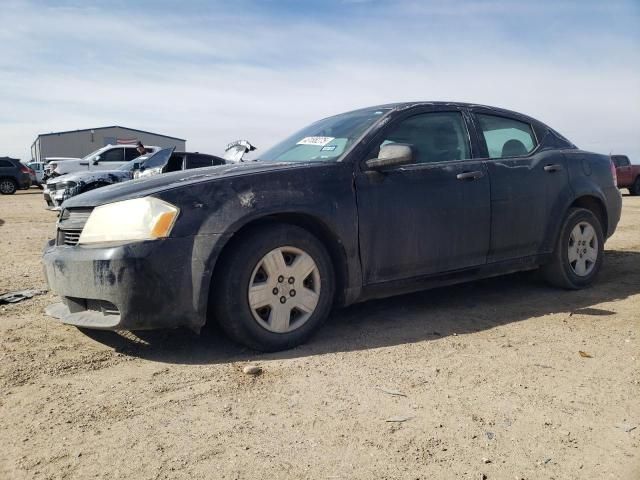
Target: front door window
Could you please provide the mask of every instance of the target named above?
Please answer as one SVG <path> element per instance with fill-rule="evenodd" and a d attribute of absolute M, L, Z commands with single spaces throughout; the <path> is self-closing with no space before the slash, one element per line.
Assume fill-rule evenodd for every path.
<path fill-rule="evenodd" d="M 386 134 L 382 142 L 380 142 L 374 156 L 378 155 L 379 147 L 392 143 L 408 144 L 412 147 L 415 163 L 432 163 L 446 161 L 462 160 L 471 158 L 468 134 L 463 121 L 462 116 L 459 112 L 433 112 L 413 116 L 403 120 Z"/>

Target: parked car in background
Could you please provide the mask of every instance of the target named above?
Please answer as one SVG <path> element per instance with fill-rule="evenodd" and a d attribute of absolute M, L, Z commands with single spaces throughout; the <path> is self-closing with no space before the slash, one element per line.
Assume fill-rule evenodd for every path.
<path fill-rule="evenodd" d="M 44 165 L 43 184 L 51 177 L 52 173 L 52 167 L 55 167 L 56 164 L 63 161 L 72 160 L 80 160 L 80 158 L 66 157 L 45 157 L 43 160 Z"/>
<path fill-rule="evenodd" d="M 6 195 L 9 194 L 13 194 L 19 189 L 28 189 L 31 185 L 31 177 L 29 167 L 21 163 L 19 159 L 15 159 L 10 157 L 0 157 L 0 194 Z"/>
<path fill-rule="evenodd" d="M 45 162 L 31 162 L 26 165 L 32 170 L 33 174 L 31 175 L 32 185 L 35 185 L 42 189 L 44 185 Z"/>
<path fill-rule="evenodd" d="M 140 155 L 135 145 L 108 145 L 95 151 L 80 159 L 53 160 L 48 163 L 46 168 L 47 178 L 51 178 L 74 172 L 102 170 L 111 170 L 116 169 Z M 156 146 L 147 146 L 147 153 L 154 153 L 161 149 Z"/>
<path fill-rule="evenodd" d="M 57 237 L 46 246 L 43 261 L 50 290 L 63 298 L 62 303 L 49 307 L 46 312 L 70 324 L 91 328 L 130 330 L 187 326 L 197 331 L 209 320 L 218 322 L 231 339 L 254 349 L 269 351 L 291 348 L 305 341 L 325 320 L 333 306 L 540 267 L 549 284 L 574 290 L 592 285 L 602 265 L 604 241 L 615 232 L 621 213 L 621 195 L 615 184 L 610 156 L 582 151 L 550 127 L 530 117 L 503 109 L 458 103 L 428 102 L 385 105 L 346 113 L 318 121 L 262 153 L 255 161 L 208 168 L 205 172 L 176 172 L 96 190 L 66 201 L 57 226 Z"/>
<path fill-rule="evenodd" d="M 159 150 L 154 153 L 143 155 L 131 160 L 117 169 L 72 173 L 51 179 L 47 183 L 44 193 L 44 197 L 48 209 L 59 210 L 63 202 L 67 199 L 85 192 L 116 183 L 124 182 L 135 178 L 144 177 L 175 171 L 219 165 L 225 162 L 222 158 L 197 152 L 174 152 L 172 148 Z"/>
<path fill-rule="evenodd" d="M 640 195 L 640 165 L 633 165 L 627 156 L 623 155 L 612 155 L 611 158 L 616 168 L 617 184 L 618 188 L 624 188 L 628 189 L 631 195 Z"/>

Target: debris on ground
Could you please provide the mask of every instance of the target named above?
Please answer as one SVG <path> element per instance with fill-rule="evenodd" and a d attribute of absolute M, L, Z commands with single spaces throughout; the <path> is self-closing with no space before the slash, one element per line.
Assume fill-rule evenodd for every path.
<path fill-rule="evenodd" d="M 3 304 L 16 303 L 21 301 L 27 299 L 31 298 L 37 295 L 41 295 L 47 293 L 47 290 L 27 289 L 29 290 L 24 290 L 6 293 L 0 296 L 0 305 Z"/>
<path fill-rule="evenodd" d="M 243 368 L 243 373 L 250 375 L 258 375 L 262 373 L 262 369 L 260 366 L 254 365 L 248 365 Z"/>
<path fill-rule="evenodd" d="M 407 395 L 397 390 L 388 389 L 384 387 L 378 387 L 378 389 L 385 393 L 386 393 L 393 396 L 398 396 L 407 397 Z"/>
<path fill-rule="evenodd" d="M 636 429 L 637 427 L 637 425 L 632 425 L 624 423 L 623 424 L 619 424 L 615 425 L 615 427 L 620 429 L 627 433 L 628 433 Z"/>
<path fill-rule="evenodd" d="M 486 437 L 490 440 L 492 440 L 494 437 L 494 433 L 489 431 L 486 432 Z"/>
<path fill-rule="evenodd" d="M 393 416 L 395 417 L 391 417 L 385 420 L 386 422 L 401 423 L 409 420 L 414 417 L 410 416 Z"/>
<path fill-rule="evenodd" d="M 492 462 L 491 461 L 489 458 L 483 457 L 482 460 L 484 464 L 488 464 Z"/>
<path fill-rule="evenodd" d="M 582 351 L 578 351 L 579 355 L 584 358 L 593 358 L 592 355 L 588 354 L 589 353 Z"/>

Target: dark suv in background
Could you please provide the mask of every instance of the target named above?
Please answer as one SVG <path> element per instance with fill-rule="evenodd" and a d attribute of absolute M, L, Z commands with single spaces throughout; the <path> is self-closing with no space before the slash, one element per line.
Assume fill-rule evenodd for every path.
<path fill-rule="evenodd" d="M 0 193 L 5 195 L 10 194 L 14 194 L 17 189 L 25 189 L 31 186 L 30 170 L 17 159 L 9 157 L 0 157 Z"/>

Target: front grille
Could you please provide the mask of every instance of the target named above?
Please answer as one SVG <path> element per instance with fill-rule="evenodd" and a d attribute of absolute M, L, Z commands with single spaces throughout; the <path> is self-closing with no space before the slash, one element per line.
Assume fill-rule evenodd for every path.
<path fill-rule="evenodd" d="M 58 227 L 56 244 L 61 245 L 74 246 L 78 244 L 79 238 L 92 210 L 91 208 L 80 208 L 76 209 L 65 209 L 61 214 L 58 223 Z"/>
<path fill-rule="evenodd" d="M 81 230 L 58 230 L 58 240 L 57 245 L 63 245 L 74 246 L 78 243 L 81 232 Z"/>

